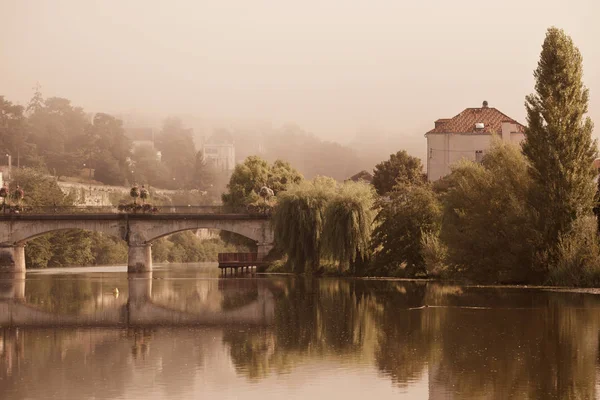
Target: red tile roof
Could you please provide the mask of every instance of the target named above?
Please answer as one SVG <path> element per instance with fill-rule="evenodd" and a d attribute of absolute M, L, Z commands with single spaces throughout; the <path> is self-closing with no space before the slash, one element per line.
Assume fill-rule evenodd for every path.
<path fill-rule="evenodd" d="M 451 119 L 438 119 L 435 123 L 435 128 L 426 133 L 501 133 L 501 128 L 502 122 L 510 122 L 516 124 L 518 133 L 524 133 L 526 127 L 504 114 L 495 108 L 489 107 L 483 107 L 481 108 L 468 108 L 463 111 Z M 484 123 L 484 129 L 476 129 L 476 123 Z"/>

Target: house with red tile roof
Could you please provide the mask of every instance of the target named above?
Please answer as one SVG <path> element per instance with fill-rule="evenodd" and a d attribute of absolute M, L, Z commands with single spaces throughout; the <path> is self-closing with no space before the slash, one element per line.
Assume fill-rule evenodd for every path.
<path fill-rule="evenodd" d="M 521 124 L 495 108 L 489 106 L 485 100 L 481 108 L 467 108 L 453 118 L 447 118 L 439 119 L 434 122 L 434 128 L 426 133 L 427 143 L 427 174 L 429 182 L 437 180 L 451 172 L 451 166 L 462 159 L 480 161 L 491 144 L 493 135 L 497 135 L 503 142 L 518 144 L 524 139 L 525 126 Z"/>

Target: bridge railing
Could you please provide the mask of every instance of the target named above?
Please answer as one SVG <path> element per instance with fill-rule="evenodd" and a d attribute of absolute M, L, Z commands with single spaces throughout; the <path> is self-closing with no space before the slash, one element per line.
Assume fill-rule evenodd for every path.
<path fill-rule="evenodd" d="M 155 213 L 162 214 L 218 214 L 249 213 L 242 210 L 235 210 L 227 209 L 222 206 L 157 206 L 152 210 L 120 210 L 115 206 L 28 206 L 24 205 L 18 209 L 12 208 L 7 208 L 3 210 L 0 205 L 0 215 L 29 214 L 109 214 L 113 213 L 118 214 L 151 214 Z"/>
<path fill-rule="evenodd" d="M 262 261 L 262 257 L 259 256 L 258 253 L 218 253 L 218 263 L 245 263 L 258 262 Z"/>

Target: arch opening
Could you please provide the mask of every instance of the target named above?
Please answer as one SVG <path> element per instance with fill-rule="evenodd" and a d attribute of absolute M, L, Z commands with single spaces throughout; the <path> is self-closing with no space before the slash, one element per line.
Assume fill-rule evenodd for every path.
<path fill-rule="evenodd" d="M 18 242 L 17 245 L 25 245 L 25 263 L 28 268 L 49 268 L 73 266 L 108 265 L 123 265 L 127 263 L 128 251 L 127 243 L 119 237 L 102 232 L 92 230 L 65 228 L 38 233 Z"/>
<path fill-rule="evenodd" d="M 232 233 L 230 234 L 241 238 L 240 243 L 250 242 L 252 246 L 229 242 L 223 239 L 222 234 L 224 231 L 213 229 L 199 228 L 201 229 L 183 229 L 178 231 L 163 235 L 151 241 L 152 247 L 152 259 L 154 263 L 174 262 L 178 263 L 209 262 L 217 262 L 219 253 L 246 252 L 256 252 L 256 242 L 239 234 Z"/>

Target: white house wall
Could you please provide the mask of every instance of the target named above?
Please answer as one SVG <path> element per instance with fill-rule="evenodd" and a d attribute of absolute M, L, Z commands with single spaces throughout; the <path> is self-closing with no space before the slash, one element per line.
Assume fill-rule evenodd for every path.
<path fill-rule="evenodd" d="M 451 167 L 462 159 L 476 161 L 476 151 L 483 151 L 485 153 L 491 144 L 492 138 L 492 134 L 433 134 L 429 133 L 427 137 L 428 151 L 427 158 L 428 177 L 429 181 L 433 181 L 437 180 L 451 172 Z M 510 143 L 517 145 L 524 139 L 523 133 L 510 133 Z"/>

